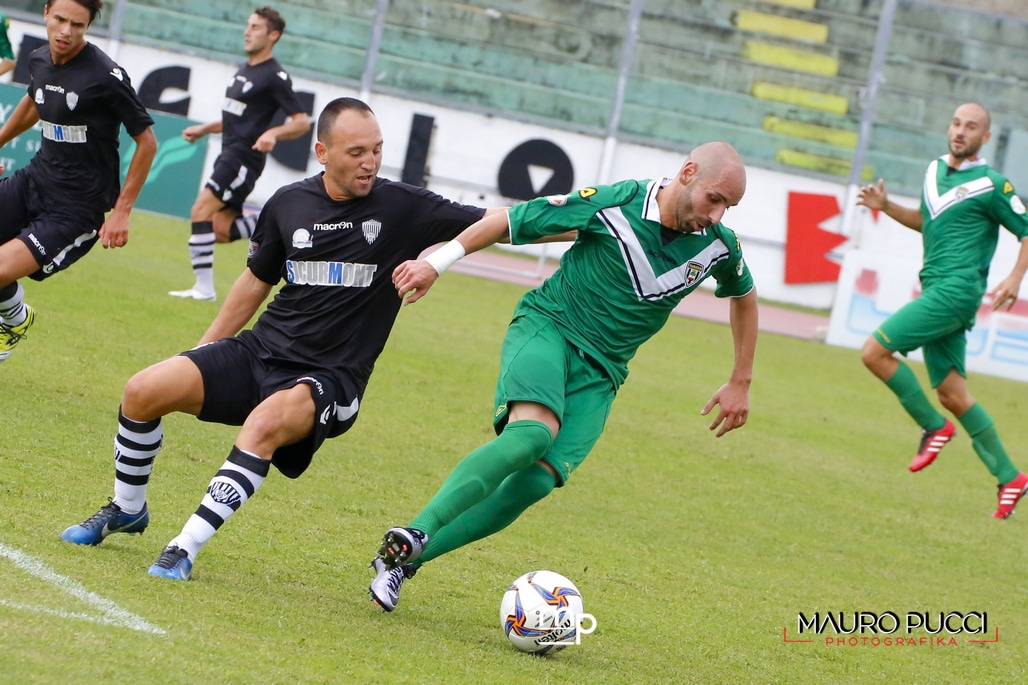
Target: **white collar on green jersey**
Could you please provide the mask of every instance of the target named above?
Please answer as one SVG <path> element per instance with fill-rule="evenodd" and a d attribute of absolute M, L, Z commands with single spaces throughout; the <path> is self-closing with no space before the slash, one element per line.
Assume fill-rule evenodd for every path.
<path fill-rule="evenodd" d="M 656 196 L 658 190 L 670 184 L 673 179 L 666 177 L 660 177 L 656 180 L 653 180 L 648 184 L 646 192 L 647 200 L 643 202 L 643 212 L 642 217 L 646 220 L 661 224 L 660 208 L 657 203 Z"/>
<path fill-rule="evenodd" d="M 965 159 L 956 170 L 960 171 L 987 165 L 987 161 L 985 157 L 980 157 L 972 161 Z M 949 156 L 948 154 L 938 158 L 941 160 L 948 166 L 949 162 Z"/>

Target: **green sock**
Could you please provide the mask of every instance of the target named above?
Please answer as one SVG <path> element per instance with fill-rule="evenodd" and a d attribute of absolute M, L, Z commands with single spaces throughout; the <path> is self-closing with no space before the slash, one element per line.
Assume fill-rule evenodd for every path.
<path fill-rule="evenodd" d="M 971 437 L 973 447 L 980 459 L 1001 485 L 1009 482 L 1016 478 L 1019 472 L 1017 468 L 1013 465 L 1000 439 L 992 418 L 980 403 L 976 403 L 957 419 Z"/>
<path fill-rule="evenodd" d="M 541 464 L 533 463 L 528 467 L 508 476 L 492 494 L 431 535 L 421 556 L 414 564 L 419 567 L 424 563 L 479 539 L 489 536 L 509 526 L 531 505 L 547 496 L 556 486 L 555 476 Z"/>
<path fill-rule="evenodd" d="M 496 438 L 467 455 L 453 470 L 435 495 L 408 527 L 426 532 L 430 538 L 440 529 L 494 492 L 508 476 L 529 466 L 544 456 L 552 441 L 552 434 L 546 425 L 537 421 L 518 421 L 508 424 Z"/>
<path fill-rule="evenodd" d="M 902 406 L 921 428 L 931 431 L 937 430 L 945 426 L 945 417 L 938 411 L 934 407 L 922 389 L 914 373 L 906 363 L 900 361 L 897 369 L 892 377 L 885 381 L 886 386 L 897 396 Z"/>

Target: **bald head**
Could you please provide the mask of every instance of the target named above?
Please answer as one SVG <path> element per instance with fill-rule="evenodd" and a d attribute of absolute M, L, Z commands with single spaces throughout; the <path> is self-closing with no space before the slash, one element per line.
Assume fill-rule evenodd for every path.
<path fill-rule="evenodd" d="M 975 120 L 985 131 L 989 131 L 991 127 L 991 116 L 988 110 L 983 106 L 977 103 L 964 103 L 958 107 L 954 113 L 954 118 L 960 118 L 966 120 Z"/>
<path fill-rule="evenodd" d="M 741 200 L 746 188 L 746 179 L 745 168 L 740 156 L 733 146 L 726 142 L 716 141 L 702 144 L 693 149 L 686 160 L 686 167 L 691 163 L 697 168 L 695 179 L 716 188 L 724 194 L 729 206 L 736 204 Z"/>
<path fill-rule="evenodd" d="M 730 144 L 723 142 L 710 142 L 698 146 L 692 150 L 672 183 L 658 191 L 657 200 L 661 210 L 661 222 L 666 227 L 686 233 L 701 231 L 719 222 L 727 209 L 738 204 L 742 199 L 746 185 L 745 168 L 737 151 Z"/>
<path fill-rule="evenodd" d="M 978 103 L 965 103 L 958 107 L 954 113 L 947 133 L 949 144 L 950 159 L 948 164 L 954 168 L 958 168 L 963 161 L 975 161 L 982 146 L 989 141 L 990 135 L 991 117 L 987 109 Z"/>

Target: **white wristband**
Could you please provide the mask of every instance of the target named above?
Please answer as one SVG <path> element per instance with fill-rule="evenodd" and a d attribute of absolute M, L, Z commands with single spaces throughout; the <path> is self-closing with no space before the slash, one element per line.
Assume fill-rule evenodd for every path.
<path fill-rule="evenodd" d="M 424 258 L 440 275 L 455 263 L 465 256 L 465 250 L 463 245 L 457 240 L 452 240 Z"/>

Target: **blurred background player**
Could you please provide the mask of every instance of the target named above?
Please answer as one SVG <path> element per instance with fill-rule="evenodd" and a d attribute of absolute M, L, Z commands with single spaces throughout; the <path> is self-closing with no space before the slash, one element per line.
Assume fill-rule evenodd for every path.
<path fill-rule="evenodd" d="M 1028 476 L 1012 464 L 991 417 L 968 391 L 965 368 L 967 339 L 987 288 L 987 277 L 1002 224 L 1022 242 L 1014 270 L 990 292 L 994 311 L 1015 303 L 1028 263 L 1028 221 L 1023 204 L 1008 179 L 991 168 L 977 153 L 990 137 L 991 116 L 980 104 L 968 103 L 957 107 L 948 129 L 949 153 L 928 165 L 919 209 L 905 208 L 889 201 L 883 181 L 859 189 L 858 204 L 880 211 L 923 235 L 924 257 L 920 276 L 922 294 L 889 317 L 866 341 L 862 350 L 862 362 L 897 396 L 903 408 L 922 427 L 922 440 L 909 469 L 913 473 L 930 465 L 956 432 L 954 424 L 934 408 L 909 366 L 894 355 L 921 348 L 931 384 L 943 406 L 955 416 L 971 437 L 975 452 L 998 481 L 998 505 L 994 518 L 1007 519 L 1028 487 Z"/>
<path fill-rule="evenodd" d="M 0 76 L 13 70 L 16 65 L 15 55 L 8 36 L 9 20 L 5 14 L 0 13 Z"/>
<path fill-rule="evenodd" d="M 0 183 L 0 362 L 7 360 L 34 321 L 34 312 L 24 301 L 24 289 L 17 280 L 26 276 L 40 281 L 72 265 L 99 240 L 104 248 L 118 248 L 127 244 L 131 209 L 146 179 L 157 148 L 152 119 L 133 89 L 127 73 L 98 48 L 85 40 L 86 31 L 101 10 L 102 0 L 51 0 L 43 7 L 48 43 L 29 55 L 29 83 L 26 96 L 21 99 L 0 129 L 0 148 L 39 122 L 42 140 L 39 150 L 28 165 Z M 136 143 L 123 187 L 120 183 L 119 132 L 122 125 Z"/>
<path fill-rule="evenodd" d="M 190 219 L 192 223 L 189 248 L 195 283 L 190 289 L 168 292 L 171 296 L 208 301 L 216 300 L 213 276 L 214 245 L 251 237 L 257 215 L 243 216 L 243 205 L 265 167 L 267 155 L 275 146 L 277 141 L 297 138 L 310 128 L 310 121 L 294 91 L 290 77 L 273 55 L 273 47 L 285 31 L 285 21 L 279 13 L 268 6 L 257 8 L 248 19 L 244 34 L 244 49 L 249 59 L 236 70 L 227 88 L 220 120 L 188 127 L 183 132 L 183 137 L 192 144 L 210 133 L 222 133 L 222 148 L 209 178 L 191 207 Z M 279 108 L 288 116 L 286 122 L 279 126 L 268 128 Z"/>

